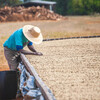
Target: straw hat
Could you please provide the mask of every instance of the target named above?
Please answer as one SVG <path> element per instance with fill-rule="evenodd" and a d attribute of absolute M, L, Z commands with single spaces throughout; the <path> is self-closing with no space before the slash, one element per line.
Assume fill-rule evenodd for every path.
<path fill-rule="evenodd" d="M 30 25 L 25 25 L 23 28 L 23 33 L 28 40 L 36 44 L 40 44 L 43 40 L 43 37 L 41 31 L 38 27 Z"/>

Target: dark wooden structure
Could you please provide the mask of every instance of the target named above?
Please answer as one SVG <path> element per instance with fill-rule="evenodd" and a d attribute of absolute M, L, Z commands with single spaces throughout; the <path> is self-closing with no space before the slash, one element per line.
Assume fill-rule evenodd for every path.
<path fill-rule="evenodd" d="M 21 4 L 16 6 L 22 6 L 26 7 L 35 6 L 40 6 L 40 7 L 44 6 L 46 8 L 51 10 L 52 11 L 56 10 L 55 9 L 56 2 L 47 1 L 37 0 L 23 0 L 25 1 Z"/>

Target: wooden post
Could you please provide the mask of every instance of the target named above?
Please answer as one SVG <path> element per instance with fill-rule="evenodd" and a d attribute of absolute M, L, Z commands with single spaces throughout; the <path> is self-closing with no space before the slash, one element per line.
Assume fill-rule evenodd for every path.
<path fill-rule="evenodd" d="M 35 72 L 35 68 L 31 65 L 27 59 L 24 54 L 21 54 L 21 57 L 22 61 L 24 64 L 29 73 L 35 77 L 37 87 L 40 88 L 41 91 L 45 99 L 46 100 L 56 100 L 52 93 L 51 92 L 49 88 L 48 90 L 48 88 L 41 79 L 38 75 L 36 71 Z"/>

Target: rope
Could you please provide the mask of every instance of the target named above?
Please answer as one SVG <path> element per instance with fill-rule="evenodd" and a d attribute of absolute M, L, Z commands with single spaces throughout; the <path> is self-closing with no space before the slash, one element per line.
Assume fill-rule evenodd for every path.
<path fill-rule="evenodd" d="M 61 38 L 49 39 L 45 39 L 42 41 L 48 41 L 61 40 L 68 39 L 72 39 L 85 38 L 99 38 L 100 36 L 81 36 L 79 37 L 73 37 Z"/>

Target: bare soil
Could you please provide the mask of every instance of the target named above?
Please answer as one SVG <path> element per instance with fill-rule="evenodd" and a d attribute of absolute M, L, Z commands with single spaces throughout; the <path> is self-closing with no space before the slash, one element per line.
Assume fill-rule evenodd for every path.
<path fill-rule="evenodd" d="M 47 86 L 51 89 L 55 96 L 57 100 L 100 100 L 100 38 L 90 38 L 88 39 L 73 39 L 54 41 L 44 42 L 40 45 L 36 45 L 35 48 L 39 51 L 40 51 L 45 55 L 41 56 L 27 56 L 28 59 L 35 68 L 39 75 Z"/>
<path fill-rule="evenodd" d="M 41 52 L 45 55 L 39 57 L 37 56 L 27 56 L 27 57 L 31 63 L 36 69 L 40 76 L 43 80 L 53 92 L 57 100 L 100 100 L 100 49 L 100 38 L 92 38 L 90 39 L 72 39 L 57 41 L 48 42 L 44 42 L 40 45 L 35 45 L 36 50 Z M 35 25 L 41 28 L 43 35 L 44 38 L 57 38 L 77 36 L 91 36 L 96 35 L 94 36 L 100 35 L 100 16 L 94 17 L 96 16 L 69 16 L 67 18 L 69 19 L 65 20 L 53 21 L 34 21 L 20 22 L 0 23 L 0 71 L 5 70 L 9 70 L 6 60 L 3 53 L 3 46 L 2 46 L 4 42 L 15 30 L 20 28 L 27 24 Z"/>

